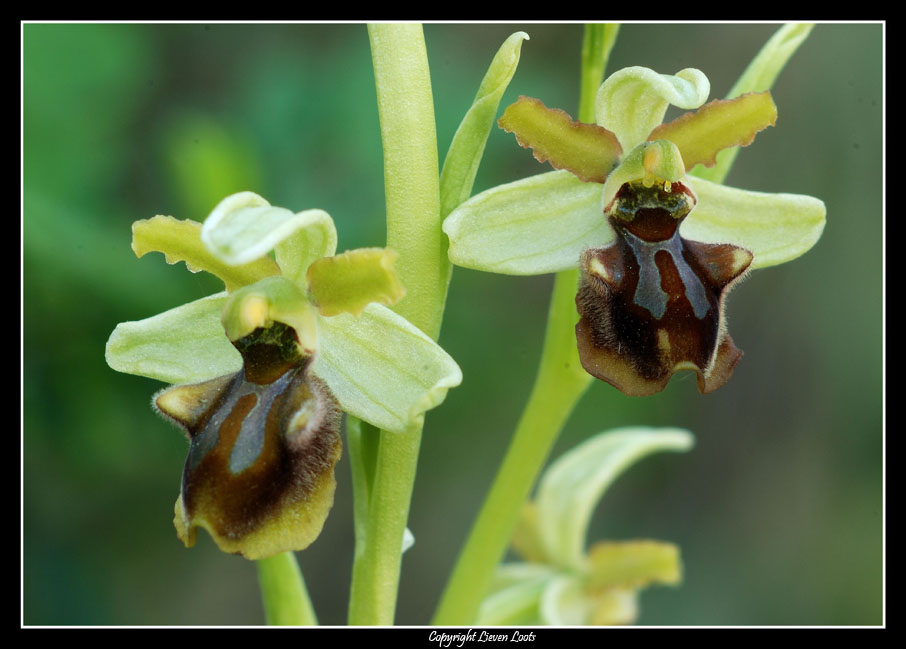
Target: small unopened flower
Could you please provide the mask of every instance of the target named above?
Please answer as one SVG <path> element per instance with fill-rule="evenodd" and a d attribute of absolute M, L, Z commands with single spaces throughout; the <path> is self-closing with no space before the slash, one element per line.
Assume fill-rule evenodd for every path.
<path fill-rule="evenodd" d="M 598 542 L 585 550 L 587 530 L 592 515 L 606 489 L 621 472 L 646 455 L 659 451 L 686 451 L 692 446 L 693 438 L 688 431 L 676 429 L 625 428 L 598 434 L 562 456 L 547 469 L 541 479 L 535 499 L 526 504 L 513 538 L 513 549 L 526 561 L 501 564 L 490 591 L 483 601 L 476 623 L 484 625 L 620 625 L 633 623 L 638 615 L 638 593 L 650 584 L 678 585 L 682 571 L 679 549 L 671 543 L 649 540 L 612 541 Z"/>
<path fill-rule="evenodd" d="M 361 249 L 335 255 L 337 237 L 332 218 L 320 209 L 296 213 L 273 206 L 249 191 L 225 198 L 203 224 L 161 216 L 133 224 L 133 248 L 139 257 L 151 251 L 163 251 L 169 264 L 184 261 L 191 271 L 206 270 L 223 280 L 227 290 L 147 319 L 119 324 L 107 343 L 107 362 L 113 369 L 178 384 L 155 395 L 154 407 L 186 431 L 190 444 L 173 523 L 186 546 L 194 545 L 197 527 L 205 527 L 222 550 L 255 559 L 307 547 L 320 532 L 334 499 L 334 467 L 341 454 L 340 423 L 343 410 L 390 432 L 403 432 L 420 425 L 425 411 L 442 403 L 448 389 L 461 383 L 461 373 L 455 362 L 423 332 L 386 307 L 405 295 L 392 268 L 396 253 L 388 249 Z"/>
<path fill-rule="evenodd" d="M 697 164 L 712 165 L 721 149 L 749 144 L 759 130 L 774 124 L 777 110 L 768 92 L 746 94 L 731 100 L 719 100 L 703 105 L 711 88 L 703 72 L 689 68 L 671 76 L 634 66 L 614 73 L 602 86 L 596 100 L 597 124 L 583 124 L 526 96 L 507 108 L 498 124 L 516 134 L 519 144 L 533 149 L 536 159 L 562 169 L 487 190 L 457 208 L 444 222 L 452 262 L 469 268 L 511 274 L 540 274 L 580 267 L 581 278 L 576 301 L 580 319 L 576 327 L 579 356 L 586 371 L 631 395 L 648 395 L 662 390 L 676 370 L 695 370 L 701 393 L 711 392 L 726 383 L 742 355 L 726 331 L 724 297 L 749 270 L 786 262 L 806 252 L 819 239 L 825 223 L 825 205 L 815 197 L 787 194 L 766 194 L 734 189 L 687 175 Z M 667 124 L 660 124 L 669 104 L 696 110 Z"/>

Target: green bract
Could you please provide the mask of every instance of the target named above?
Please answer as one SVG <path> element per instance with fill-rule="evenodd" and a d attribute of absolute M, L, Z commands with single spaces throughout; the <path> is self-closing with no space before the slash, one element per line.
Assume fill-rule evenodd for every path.
<path fill-rule="evenodd" d="M 527 504 L 513 538 L 513 547 L 528 563 L 503 564 L 499 568 L 493 585 L 482 605 L 477 623 L 484 625 L 550 625 L 629 624 L 637 617 L 637 591 L 651 583 L 678 584 L 681 578 L 680 552 L 673 544 L 646 540 L 595 543 L 585 552 L 587 529 L 593 512 L 607 488 L 620 473 L 645 456 L 658 451 L 686 451 L 692 446 L 693 438 L 688 431 L 677 429 L 626 428 L 603 433 L 591 438 L 554 462 L 541 478 L 535 500 Z"/>
<path fill-rule="evenodd" d="M 332 218 L 320 209 L 297 213 L 274 207 L 250 191 L 224 198 L 203 225 L 161 216 L 134 224 L 133 248 L 139 256 L 150 251 L 163 251 L 169 264 L 184 260 L 191 271 L 206 270 L 224 280 L 227 290 L 138 322 L 119 323 L 107 343 L 106 358 L 111 368 L 180 385 L 161 391 L 154 401 L 158 410 L 185 429 L 192 443 L 175 520 L 180 537 L 191 546 L 196 525 L 207 528 L 223 550 L 258 558 L 305 547 L 317 534 L 333 498 L 333 466 L 339 456 L 339 409 L 383 429 L 401 434 L 421 426 L 425 411 L 441 404 L 448 390 L 461 382 L 461 372 L 455 361 L 422 331 L 383 305 L 394 303 L 405 294 L 392 268 L 397 253 L 383 249 L 362 249 L 335 256 L 337 237 Z M 282 485 L 283 474 L 272 478 L 269 467 L 293 464 L 293 480 Z"/>

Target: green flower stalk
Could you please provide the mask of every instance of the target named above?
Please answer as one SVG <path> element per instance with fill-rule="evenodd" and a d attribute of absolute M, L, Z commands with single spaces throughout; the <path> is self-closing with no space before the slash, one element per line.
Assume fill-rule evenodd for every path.
<path fill-rule="evenodd" d="M 334 498 L 333 468 L 340 455 L 340 417 L 342 410 L 400 436 L 420 427 L 425 411 L 442 403 L 447 391 L 462 380 L 457 364 L 419 329 L 383 305 L 396 302 L 405 294 L 392 267 L 397 253 L 388 249 L 363 249 L 335 255 L 337 235 L 329 214 L 318 209 L 296 213 L 272 206 L 250 191 L 224 198 L 203 224 L 161 216 L 133 225 L 133 248 L 139 256 L 151 251 L 163 251 L 169 264 L 184 260 L 191 271 L 207 270 L 223 280 L 228 290 L 141 321 L 118 324 L 107 344 L 107 362 L 116 370 L 179 384 L 157 394 L 154 403 L 160 412 L 184 429 L 191 442 L 174 520 L 179 537 L 191 547 L 197 526 L 206 528 L 221 549 L 257 560 L 305 548 L 318 536 Z"/>
<path fill-rule="evenodd" d="M 439 334 L 451 270 L 445 238 L 440 228 L 442 217 L 471 193 L 472 184 L 502 95 L 515 71 L 525 33 L 514 34 L 501 46 L 451 144 L 439 179 L 437 171 L 437 149 L 429 71 L 421 25 L 369 25 L 383 144 L 388 243 L 400 253 L 399 273 L 409 293 L 395 308 L 432 337 Z M 393 624 L 402 546 L 420 444 L 420 429 L 401 436 L 387 435 L 366 425 L 349 427 L 356 501 L 356 545 L 349 613 L 350 624 Z"/>

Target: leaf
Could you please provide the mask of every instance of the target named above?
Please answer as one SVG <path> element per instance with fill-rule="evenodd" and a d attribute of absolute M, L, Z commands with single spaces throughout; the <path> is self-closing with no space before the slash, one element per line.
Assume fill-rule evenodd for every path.
<path fill-rule="evenodd" d="M 441 216 L 445 217 L 458 205 L 471 196 L 474 180 L 482 158 L 488 136 L 492 128 L 500 100 L 515 73 L 520 57 L 522 42 L 529 39 L 529 35 L 521 31 L 513 34 L 504 42 L 494 57 L 474 99 L 455 134 L 445 158 L 440 178 Z"/>

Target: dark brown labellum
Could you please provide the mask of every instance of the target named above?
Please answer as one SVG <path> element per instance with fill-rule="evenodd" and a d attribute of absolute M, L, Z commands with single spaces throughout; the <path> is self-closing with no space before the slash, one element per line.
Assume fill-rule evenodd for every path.
<path fill-rule="evenodd" d="M 640 183 L 626 183 L 607 211 L 617 239 L 607 247 L 585 250 L 580 261 L 581 277 L 576 303 L 581 318 L 576 328 L 580 359 L 587 372 L 630 395 L 647 395 L 662 391 L 675 371 L 685 369 L 697 371 L 700 392 L 708 393 L 725 384 L 742 355 L 724 329 L 723 297 L 748 268 L 753 258 L 749 251 L 729 244 L 708 244 L 684 240 L 679 233 L 680 222 L 694 206 L 694 195 L 680 183 L 646 187 Z"/>
<path fill-rule="evenodd" d="M 317 536 L 332 502 L 334 487 L 333 468 L 340 456 L 340 408 L 324 383 L 309 371 L 312 359 L 299 354 L 292 329 L 278 322 L 270 329 L 259 329 L 234 343 L 243 355 L 244 367 L 239 373 L 197 385 L 173 387 L 157 396 L 156 405 L 185 429 L 191 442 L 177 508 L 177 528 L 187 545 L 194 543 L 196 525 L 207 528 L 222 549 L 255 558 L 306 547 Z"/>

